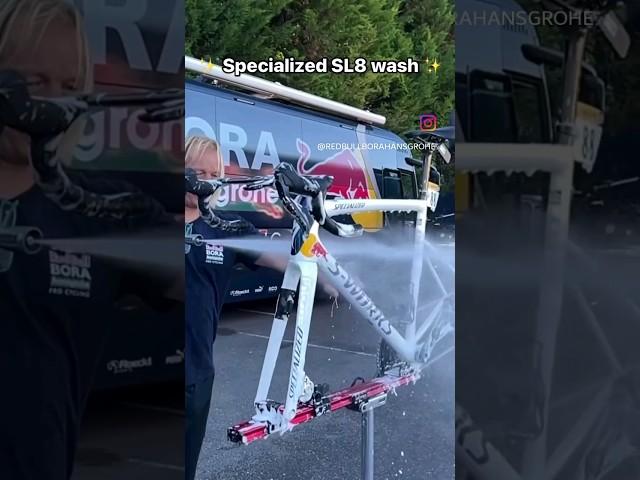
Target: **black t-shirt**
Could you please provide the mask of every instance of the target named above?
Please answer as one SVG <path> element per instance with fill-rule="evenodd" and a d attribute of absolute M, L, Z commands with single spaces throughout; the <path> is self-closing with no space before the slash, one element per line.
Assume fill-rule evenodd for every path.
<path fill-rule="evenodd" d="M 185 274 L 186 280 L 185 299 L 186 343 L 186 385 L 199 383 L 214 373 L 213 358 L 212 353 L 219 317 L 234 265 L 240 263 L 253 267 L 256 256 L 239 252 L 227 246 L 206 243 L 201 246 L 189 245 L 185 244 Z M 239 235 L 213 228 L 199 218 L 193 222 L 185 224 L 185 235 L 201 234 L 204 239 L 220 239 Z M 255 228 L 250 228 L 243 235 L 258 233 Z M 234 215 L 219 215 L 226 220 L 234 220 Z"/>
<path fill-rule="evenodd" d="M 122 293 L 128 275 L 110 262 L 89 254 L 76 254 L 44 247 L 36 255 L 0 250 L 0 377 L 3 383 L 3 393 L 0 400 L 0 478 L 67 479 L 71 473 L 80 417 L 107 337 L 110 319 L 116 312 L 113 306 Z M 0 199 L 0 229 L 18 226 L 35 226 L 41 230 L 45 239 L 82 239 L 128 228 L 127 222 L 91 218 L 63 210 L 46 198 L 39 188 L 35 187 L 13 199 Z M 93 190 L 112 191 L 133 191 L 130 187 L 119 182 L 109 188 L 104 184 Z M 159 222 L 158 218 L 146 220 L 155 225 Z"/>

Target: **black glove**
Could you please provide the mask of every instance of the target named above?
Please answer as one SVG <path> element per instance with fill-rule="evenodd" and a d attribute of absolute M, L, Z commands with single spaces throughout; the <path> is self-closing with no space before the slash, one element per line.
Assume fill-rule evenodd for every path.
<path fill-rule="evenodd" d="M 311 197 L 315 197 L 319 194 L 324 193 L 331 185 L 333 181 L 333 177 L 329 176 L 319 176 L 312 178 L 300 175 L 291 164 L 282 161 L 276 168 L 274 174 L 277 181 L 292 193 Z"/>
<path fill-rule="evenodd" d="M 25 133 L 32 137 L 47 138 L 64 133 L 78 116 L 86 110 L 86 105 L 83 101 L 70 98 L 62 100 L 52 101 L 31 98 L 28 91 L 28 86 L 24 78 L 14 71 L 1 71 L 0 76 L 0 126 L 7 126 Z"/>
<path fill-rule="evenodd" d="M 216 187 L 210 183 L 205 181 L 199 180 L 194 170 L 186 167 L 185 172 L 185 191 L 196 195 L 201 198 L 210 196 L 216 191 Z"/>

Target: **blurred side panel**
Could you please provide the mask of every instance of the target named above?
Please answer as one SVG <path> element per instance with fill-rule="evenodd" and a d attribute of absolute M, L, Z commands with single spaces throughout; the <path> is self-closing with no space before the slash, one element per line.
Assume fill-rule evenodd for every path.
<path fill-rule="evenodd" d="M 184 88 L 184 2 L 180 0 L 3 0 L 0 5 L 0 314 L 0 370 L 13 394 L 0 400 L 0 479 L 183 478 L 184 338 L 183 188 Z"/>
<path fill-rule="evenodd" d="M 636 478 L 640 473 L 639 451 L 640 401 L 640 359 L 635 341 L 640 333 L 639 259 L 640 169 L 634 159 L 639 134 L 635 118 L 639 112 L 630 86 L 640 83 L 637 17 L 635 2 L 566 1 L 458 0 L 456 34 L 456 124 L 459 128 L 456 157 L 457 260 L 456 401 L 456 478 L 462 480 L 509 479 L 603 479 Z"/>

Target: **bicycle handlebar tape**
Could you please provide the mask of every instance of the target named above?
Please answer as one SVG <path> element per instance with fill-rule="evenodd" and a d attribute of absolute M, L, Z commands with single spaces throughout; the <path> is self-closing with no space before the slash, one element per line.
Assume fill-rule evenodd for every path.
<path fill-rule="evenodd" d="M 80 98 L 88 104 L 94 106 L 110 107 L 119 106 L 154 105 L 162 104 L 166 102 L 179 101 L 184 102 L 184 89 L 176 88 L 171 88 L 158 91 L 152 91 L 141 93 L 125 93 L 121 94 L 113 93 L 102 93 L 86 95 Z"/>
<path fill-rule="evenodd" d="M 363 232 L 362 226 L 358 224 L 351 225 L 338 222 L 330 217 L 327 216 L 324 202 L 326 193 L 333 180 L 333 177 L 324 177 L 319 179 L 319 182 L 322 188 L 322 195 L 318 195 L 312 199 L 311 203 L 312 209 L 312 214 L 314 218 L 321 226 L 334 235 L 342 237 L 352 237 L 361 236 Z"/>
<path fill-rule="evenodd" d="M 183 118 L 185 111 L 184 100 L 171 100 L 154 107 L 148 107 L 143 114 L 140 115 L 139 119 L 144 122 L 149 123 L 157 123 L 174 121 Z"/>
<path fill-rule="evenodd" d="M 281 162 L 276 168 L 274 173 L 275 177 L 293 193 L 310 197 L 314 197 L 328 189 L 333 181 L 333 177 L 329 176 L 315 177 L 303 176 L 298 173 L 290 163 Z"/>
<path fill-rule="evenodd" d="M 32 137 L 32 164 L 36 174 L 36 182 L 47 198 L 63 210 L 76 212 L 84 216 L 104 219 L 127 220 L 133 220 L 151 218 L 160 218 L 165 216 L 165 209 L 157 200 L 140 192 L 121 192 L 106 194 L 95 193 L 73 183 L 66 174 L 58 157 L 57 149 L 63 133 L 52 138 L 46 139 Z"/>
<path fill-rule="evenodd" d="M 213 228 L 217 229 L 237 235 L 244 235 L 252 233 L 256 230 L 255 229 L 252 224 L 242 218 L 231 220 L 223 219 L 216 215 L 214 210 L 207 202 L 205 197 L 198 197 L 198 207 L 203 221 Z"/>
<path fill-rule="evenodd" d="M 41 245 L 38 241 L 43 237 L 42 233 L 38 228 L 25 226 L 27 227 L 18 227 L 4 228 L 0 229 L 0 249 L 2 249 L 29 254 L 34 254 L 39 252 L 41 248 Z"/>
<path fill-rule="evenodd" d="M 205 198 L 210 196 L 215 192 L 216 188 L 212 183 L 198 179 L 197 175 L 193 169 L 187 168 L 185 171 L 185 191 L 193 194 L 201 198 Z"/>

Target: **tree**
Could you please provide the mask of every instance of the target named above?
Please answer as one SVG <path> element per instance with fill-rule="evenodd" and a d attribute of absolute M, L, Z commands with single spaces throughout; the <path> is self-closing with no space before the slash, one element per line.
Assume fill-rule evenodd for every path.
<path fill-rule="evenodd" d="M 347 104 L 381 113 L 387 116 L 389 128 L 398 132 L 418 128 L 418 115 L 425 112 L 438 114 L 441 119 L 453 109 L 454 94 L 453 81 L 453 31 L 454 23 L 453 0 L 363 0 L 356 2 L 348 0 L 236 0 L 232 1 L 187 0 L 186 51 L 189 55 L 218 63 L 227 58 L 250 61 L 287 58 L 314 60 L 343 57 L 353 60 L 359 57 L 378 60 L 404 60 L 411 57 L 421 63 L 421 74 L 378 74 L 369 72 L 362 74 L 273 74 L 262 77 Z M 436 73 L 429 73 L 426 58 L 442 65 Z"/>

